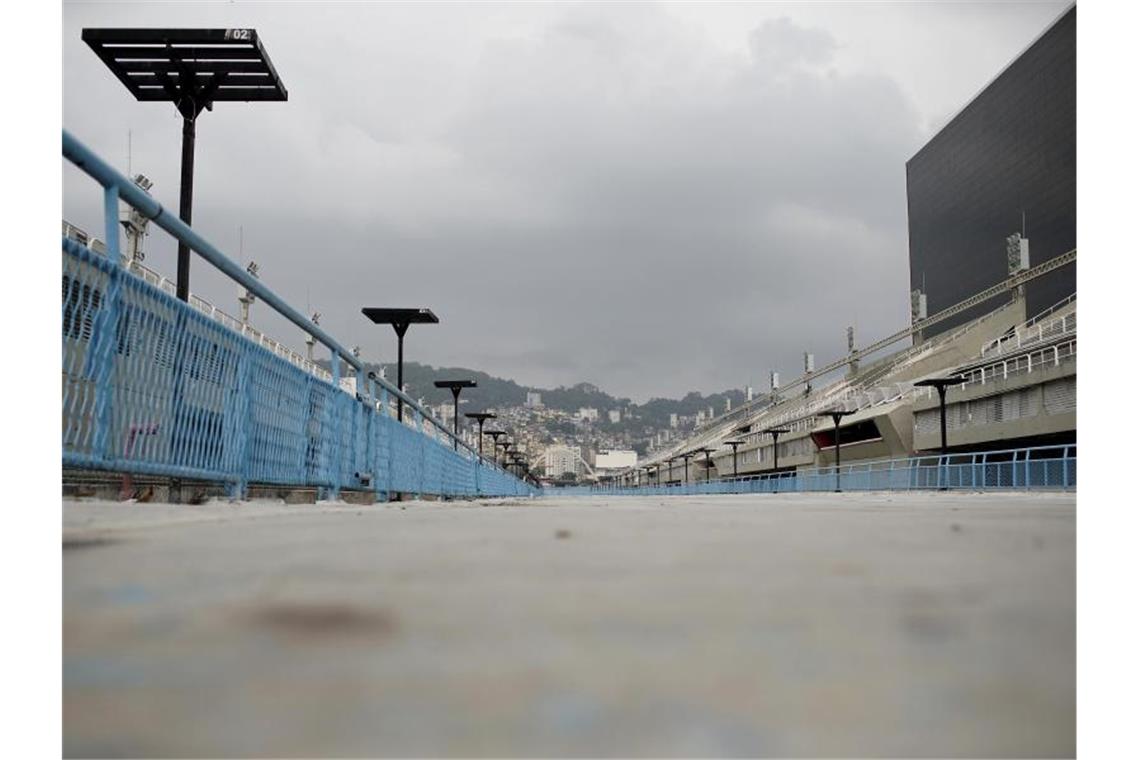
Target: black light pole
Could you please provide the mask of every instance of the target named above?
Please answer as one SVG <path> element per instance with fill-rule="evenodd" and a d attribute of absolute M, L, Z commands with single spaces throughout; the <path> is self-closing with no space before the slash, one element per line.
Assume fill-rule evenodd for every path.
<path fill-rule="evenodd" d="M 962 383 L 965 379 L 959 376 L 954 377 L 925 379 L 914 383 L 915 387 L 934 387 L 937 391 L 939 396 L 941 447 L 940 446 L 941 460 L 944 460 L 948 452 L 946 413 L 946 392 L 948 387 Z M 942 461 L 939 467 L 940 490 L 948 487 L 942 483 Z"/>
<path fill-rule="evenodd" d="M 680 456 L 684 459 L 685 465 L 685 485 L 688 485 L 689 481 L 689 462 L 694 453 L 695 452 L 689 452 Z"/>
<path fill-rule="evenodd" d="M 742 440 L 730 440 L 722 442 L 731 446 L 733 451 L 733 476 L 734 480 L 738 477 L 737 460 L 737 452 L 738 446 L 746 442 Z"/>
<path fill-rule="evenodd" d="M 483 459 L 483 427 L 486 420 L 496 418 L 497 414 L 486 412 L 477 412 L 473 413 L 466 413 L 465 417 L 472 419 L 477 421 L 479 430 L 478 445 L 479 457 Z"/>
<path fill-rule="evenodd" d="M 429 308 L 386 308 L 366 307 L 361 310 L 364 315 L 376 324 L 391 324 L 395 331 L 398 339 L 398 366 L 397 387 L 403 394 L 403 341 L 408 328 L 412 323 L 434 324 L 440 321 Z M 398 396 L 398 420 L 403 421 L 403 399 Z"/>
<path fill-rule="evenodd" d="M 703 453 L 705 455 L 706 463 L 706 485 L 711 481 L 711 468 L 710 455 L 713 450 L 707 447 L 703 447 L 696 449 L 692 452 L 694 455 Z"/>
<path fill-rule="evenodd" d="M 773 455 L 774 459 L 773 468 L 774 485 L 773 492 L 778 492 L 779 483 L 778 462 L 778 440 L 780 435 L 789 432 L 787 428 L 768 428 L 762 431 L 773 435 Z"/>
<path fill-rule="evenodd" d="M 946 392 L 948 387 L 964 383 L 964 378 L 957 376 L 944 378 L 925 379 L 914 383 L 914 387 L 934 387 L 937 391 L 939 396 L 940 408 L 941 454 L 945 456 L 948 452 L 946 420 Z"/>
<path fill-rule="evenodd" d="M 502 448 L 503 452 L 502 461 L 502 465 L 505 469 L 506 467 L 509 450 L 512 444 L 509 440 L 504 440 L 504 441 L 496 443 L 497 447 Z M 498 457 L 496 457 L 496 461 L 498 464 Z"/>
<path fill-rule="evenodd" d="M 212 111 L 214 102 L 287 101 L 288 94 L 254 29 L 203 29 L 89 28 L 82 31 L 81 38 L 139 101 L 166 101 L 174 104 L 183 118 L 179 218 L 190 226 L 192 212 L 196 119 L 203 109 Z M 190 248 L 179 241 L 177 259 L 176 296 L 183 301 L 189 300 Z"/>
<path fill-rule="evenodd" d="M 470 388 L 477 387 L 476 382 L 471 380 L 443 380 L 433 382 L 436 388 L 446 388 L 450 390 L 453 396 L 454 405 L 453 420 L 453 438 L 454 448 L 457 452 L 458 446 L 458 402 L 461 391 L 465 388 Z"/>
<path fill-rule="evenodd" d="M 817 413 L 816 417 L 831 418 L 834 425 L 834 442 L 836 461 L 836 492 L 841 492 L 840 481 L 840 438 L 839 425 L 842 418 L 856 413 L 855 411 L 833 410 Z"/>
<path fill-rule="evenodd" d="M 763 432 L 771 434 L 773 437 L 773 455 L 774 457 L 773 472 L 778 472 L 778 439 L 781 434 L 788 433 L 790 430 L 783 428 L 766 428 Z"/>
<path fill-rule="evenodd" d="M 504 435 L 506 435 L 506 432 L 501 430 L 494 430 L 490 431 L 487 431 L 486 435 L 491 436 L 493 440 L 492 449 L 492 455 L 493 461 L 497 466 L 498 462 L 498 458 L 499 438 Z"/>

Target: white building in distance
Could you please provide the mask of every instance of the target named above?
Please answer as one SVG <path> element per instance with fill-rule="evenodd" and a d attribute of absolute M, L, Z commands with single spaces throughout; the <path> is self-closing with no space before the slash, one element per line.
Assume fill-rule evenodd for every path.
<path fill-rule="evenodd" d="M 624 469 L 636 466 L 638 460 L 637 453 L 632 450 L 599 450 L 595 458 L 595 471 L 599 473 L 607 471 Z"/>
<path fill-rule="evenodd" d="M 579 475 L 580 447 L 572 447 L 561 444 L 548 447 L 544 452 L 543 459 L 546 476 L 550 478 L 557 478 L 568 471 Z"/>

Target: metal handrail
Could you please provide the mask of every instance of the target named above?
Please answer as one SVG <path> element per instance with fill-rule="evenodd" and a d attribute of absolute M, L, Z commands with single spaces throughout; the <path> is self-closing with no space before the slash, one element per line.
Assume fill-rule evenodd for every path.
<path fill-rule="evenodd" d="M 63 156 L 99 183 L 105 190 L 105 216 L 107 255 L 121 266 L 117 205 L 119 199 L 133 207 L 209 263 L 329 349 L 334 366 L 339 358 L 358 372 L 358 394 L 362 389 L 365 369 L 363 363 L 333 337 L 283 300 L 259 279 L 253 277 L 213 245 L 125 176 L 121 174 L 65 129 L 61 132 Z M 442 431 L 471 454 L 479 458 L 477 450 L 455 435 L 425 407 L 384 378 L 373 376 L 371 380 L 412 408 L 422 419 Z"/>

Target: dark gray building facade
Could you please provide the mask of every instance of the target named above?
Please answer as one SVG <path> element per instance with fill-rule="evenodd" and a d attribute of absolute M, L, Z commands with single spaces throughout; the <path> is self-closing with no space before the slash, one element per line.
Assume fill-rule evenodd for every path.
<path fill-rule="evenodd" d="M 933 314 L 1007 278 L 1006 237 L 1023 231 L 1028 240 L 1031 267 L 1076 248 L 1076 5 L 1069 9 L 906 163 L 911 289 L 927 293 L 927 314 Z M 1033 316 L 1076 291 L 1076 267 L 1069 264 L 1026 285 L 1026 315 Z M 942 332 L 992 310 L 1000 301 L 994 300 L 932 327 L 928 334 Z"/>

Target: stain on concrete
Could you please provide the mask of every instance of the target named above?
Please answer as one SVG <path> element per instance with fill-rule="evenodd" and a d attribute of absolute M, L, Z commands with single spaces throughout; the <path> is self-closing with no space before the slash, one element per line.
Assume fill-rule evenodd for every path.
<path fill-rule="evenodd" d="M 64 536 L 62 543 L 62 550 L 66 552 L 74 550 L 99 548 L 119 544 L 120 540 L 107 537 L 93 536 L 69 537 Z"/>
<path fill-rule="evenodd" d="M 385 610 L 367 610 L 347 604 L 329 603 L 281 603 L 262 607 L 253 614 L 255 624 L 279 633 L 306 638 L 352 637 L 387 638 L 397 631 L 396 617 Z"/>

